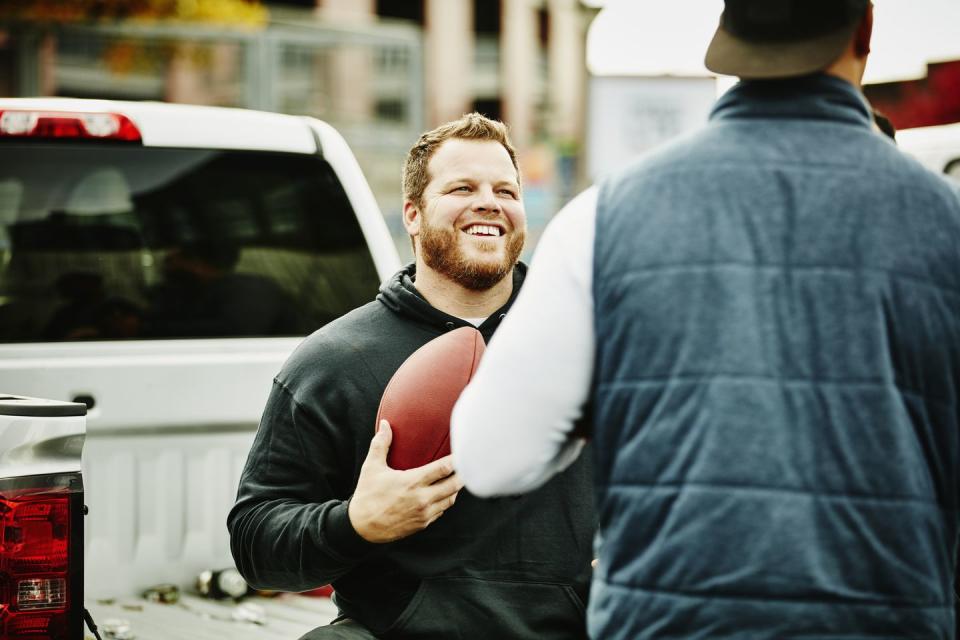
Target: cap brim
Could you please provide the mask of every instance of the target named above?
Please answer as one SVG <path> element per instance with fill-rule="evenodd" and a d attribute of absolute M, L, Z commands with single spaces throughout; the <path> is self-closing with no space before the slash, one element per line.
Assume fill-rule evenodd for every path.
<path fill-rule="evenodd" d="M 718 74 L 736 76 L 747 79 L 767 79 L 800 76 L 823 70 L 839 58 L 848 45 L 857 26 L 856 22 L 842 30 L 796 42 L 748 42 L 732 35 L 720 25 L 717 30 L 708 48 L 705 59 L 706 68 Z"/>

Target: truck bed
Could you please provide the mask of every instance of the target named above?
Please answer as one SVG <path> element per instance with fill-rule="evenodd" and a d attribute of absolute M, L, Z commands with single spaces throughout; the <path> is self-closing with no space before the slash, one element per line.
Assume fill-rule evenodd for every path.
<path fill-rule="evenodd" d="M 331 621 L 336 614 L 336 607 L 329 598 L 287 594 L 271 597 L 256 596 L 244 599 L 239 605 L 263 607 L 264 624 L 233 619 L 238 605 L 232 601 L 215 601 L 192 594 L 182 594 L 177 604 L 164 604 L 136 598 L 103 598 L 87 602 L 87 606 L 104 640 L 113 637 L 105 633 L 111 619 L 121 619 L 129 622 L 130 638 L 138 640 L 295 640 L 308 631 Z M 93 636 L 88 630 L 84 638 L 93 640 Z"/>
<path fill-rule="evenodd" d="M 138 640 L 295 640 L 311 629 L 332 621 L 337 609 L 329 598 L 289 594 L 272 597 L 252 596 L 240 604 L 264 607 L 265 624 L 238 621 L 233 618 L 237 605 L 232 601 L 217 601 L 199 596 L 192 587 L 201 571 L 232 567 L 225 516 L 233 503 L 241 470 L 257 426 L 253 425 L 172 428 L 106 429 L 89 428 L 84 449 L 84 479 L 89 513 L 86 519 L 85 603 L 104 637 L 105 621 L 118 618 L 129 621 L 132 637 Z M 174 584 L 180 588 L 180 601 L 175 604 L 162 604 L 139 597 L 148 588 L 162 584 Z"/>

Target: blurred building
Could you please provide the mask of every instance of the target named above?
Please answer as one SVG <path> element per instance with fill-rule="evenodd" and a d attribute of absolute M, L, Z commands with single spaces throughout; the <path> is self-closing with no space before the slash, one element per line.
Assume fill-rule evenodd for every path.
<path fill-rule="evenodd" d="M 865 94 L 875 108 L 888 116 L 897 129 L 932 126 L 960 122 L 960 60 L 955 60 L 927 64 L 927 74 L 919 79 L 871 84 L 864 87 Z"/>
<path fill-rule="evenodd" d="M 397 23 L 416 26 L 423 34 L 424 128 L 430 128 L 472 110 L 507 122 L 521 157 L 525 183 L 525 199 L 534 242 L 550 216 L 582 187 L 586 93 L 585 45 L 587 29 L 596 11 L 585 6 L 580 0 L 317 0 L 317 12 L 327 23 L 348 25 Z M 390 110 L 381 101 L 374 106 L 382 112 Z M 394 225 L 400 224 L 398 215 L 387 217 Z"/>
<path fill-rule="evenodd" d="M 532 237 L 536 238 L 550 216 L 581 187 L 586 74 L 585 55 L 586 31 L 596 11 L 577 0 L 285 0 L 262 2 L 270 12 L 266 24 L 253 25 L 153 20 L 14 22 L 0 28 L 0 95 L 45 95 L 178 102 L 252 108 L 317 116 L 336 126 L 352 145 L 404 254 L 410 253 L 400 222 L 400 166 L 405 153 L 421 131 L 473 110 L 507 121 L 521 156 Z"/>

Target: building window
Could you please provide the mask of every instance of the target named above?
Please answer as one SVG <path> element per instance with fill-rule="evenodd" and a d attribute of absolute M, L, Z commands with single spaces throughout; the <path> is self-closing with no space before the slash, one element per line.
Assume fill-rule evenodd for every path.
<path fill-rule="evenodd" d="M 483 34 L 499 34 L 501 29 L 501 4 L 500 0 L 474 0 L 474 29 L 476 33 Z"/>
<path fill-rule="evenodd" d="M 502 120 L 502 111 L 501 100 L 497 98 L 489 99 L 485 99 L 479 98 L 474 101 L 473 110 L 489 118 L 497 120 Z"/>
<path fill-rule="evenodd" d="M 377 0 L 376 7 L 377 15 L 382 18 L 388 18 L 401 19 L 413 21 L 422 26 L 424 23 L 424 4 L 423 0 Z"/>

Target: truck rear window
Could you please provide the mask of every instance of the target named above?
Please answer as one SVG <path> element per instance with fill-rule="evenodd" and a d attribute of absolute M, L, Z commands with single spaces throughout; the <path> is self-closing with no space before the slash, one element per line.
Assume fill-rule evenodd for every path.
<path fill-rule="evenodd" d="M 378 276 L 354 212 L 333 170 L 321 157 L 264 152 L 147 148 L 120 144 L 7 143 L 0 146 L 0 343 L 20 342 L 275 336 L 302 336 L 375 296 Z"/>

